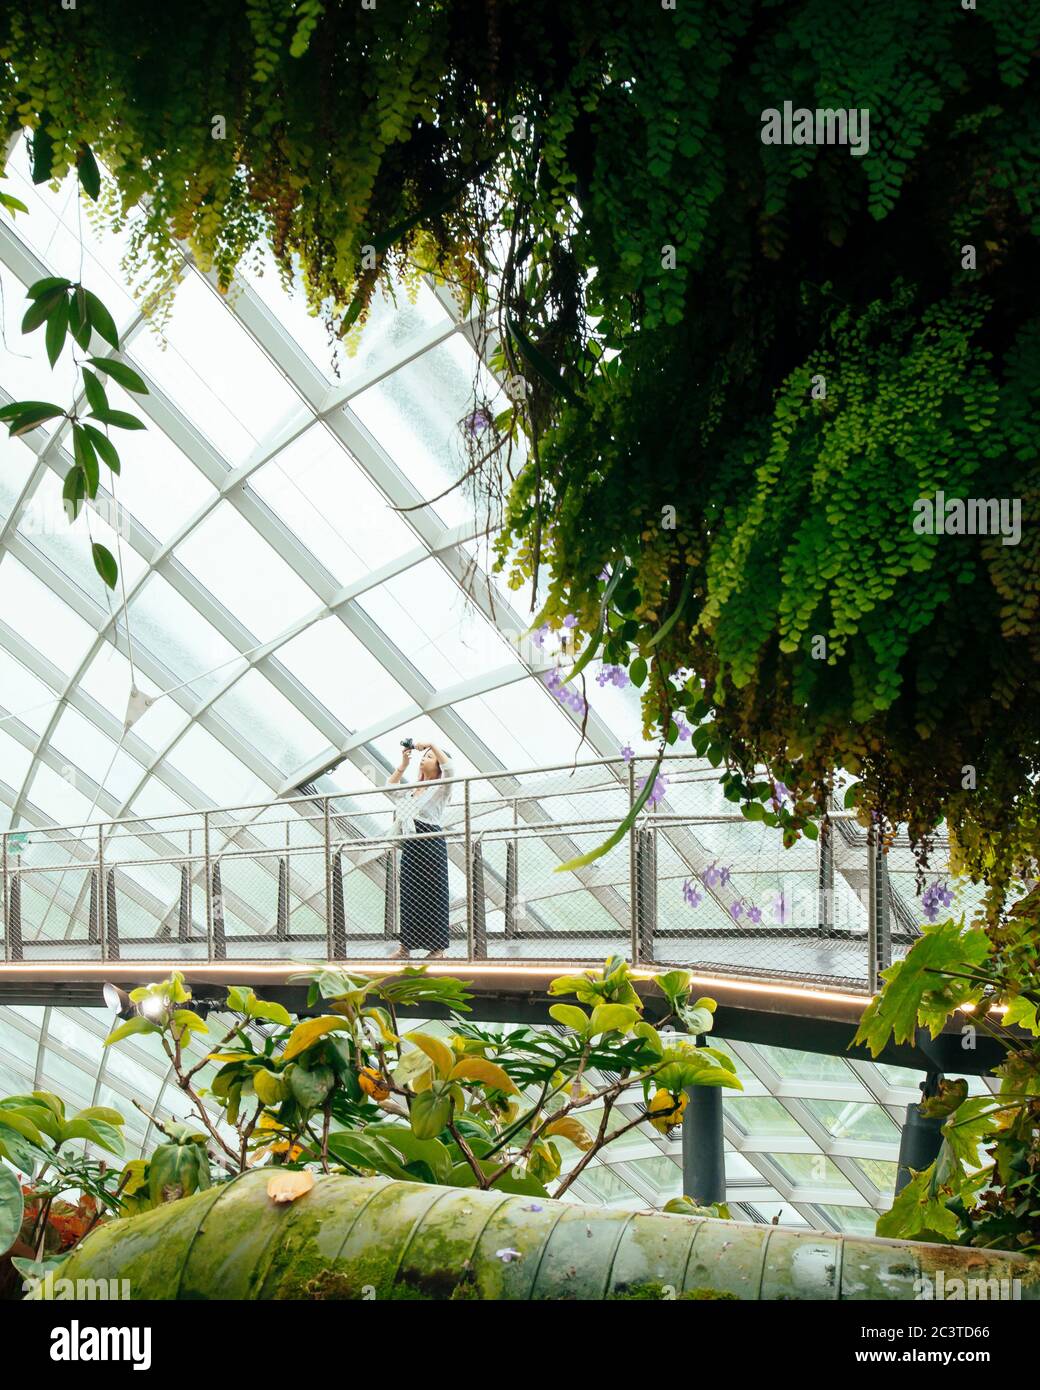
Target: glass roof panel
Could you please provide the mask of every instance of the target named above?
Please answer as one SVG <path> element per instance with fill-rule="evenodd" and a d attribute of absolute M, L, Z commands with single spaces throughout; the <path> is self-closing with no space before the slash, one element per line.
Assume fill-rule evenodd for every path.
<path fill-rule="evenodd" d="M 260 640 L 265 642 L 320 605 L 316 596 L 239 513 L 225 500 L 197 525 L 174 553 L 191 576 L 202 582 L 225 607 Z"/>
<path fill-rule="evenodd" d="M 405 691 L 337 616 L 330 616 L 308 627 L 278 650 L 278 660 L 349 730 L 365 728 L 386 714 L 407 709 L 412 703 Z"/>
<path fill-rule="evenodd" d="M 407 476 L 420 495 L 449 526 L 468 520 L 473 511 L 464 489 L 455 485 L 467 466 L 464 446 L 464 421 L 471 409 L 474 384 L 487 382 L 475 352 L 459 334 L 392 373 L 351 400 L 350 409 L 394 458 L 407 461 Z"/>
<path fill-rule="evenodd" d="M 328 746 L 327 740 L 299 711 L 296 707 L 256 670 L 249 670 L 212 707 L 214 712 L 256 748 L 282 773 L 288 773 Z"/>
<path fill-rule="evenodd" d="M 153 333 L 135 335 L 130 353 L 138 366 L 163 386 L 163 390 L 182 409 L 198 431 L 214 445 L 229 465 L 236 466 L 246 461 L 260 443 L 296 413 L 300 404 L 290 385 L 228 311 L 218 295 L 199 275 L 187 274 L 177 290 L 172 314 L 160 342 Z"/>
<path fill-rule="evenodd" d="M 394 511 L 339 443 L 321 425 L 315 424 L 250 478 L 250 486 L 341 584 L 349 584 L 415 547 L 416 540 L 400 515 Z"/>
<path fill-rule="evenodd" d="M 0 554 L 0 609 L 8 626 L 35 647 L 64 675 L 70 676 L 87 651 L 94 637 L 92 628 L 63 601 L 10 553 Z"/>

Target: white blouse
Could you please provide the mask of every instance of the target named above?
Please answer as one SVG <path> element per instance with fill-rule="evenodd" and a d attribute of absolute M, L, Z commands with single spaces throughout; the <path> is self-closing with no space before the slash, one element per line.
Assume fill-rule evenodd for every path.
<path fill-rule="evenodd" d="M 407 792 L 394 794 L 395 807 L 393 824 L 395 833 L 406 835 L 416 835 L 415 821 L 438 827 L 442 826 L 444 813 L 451 799 L 452 787 L 445 781 L 454 775 L 453 763 L 446 759 L 441 765 L 441 778 L 427 782 L 418 782 Z"/>

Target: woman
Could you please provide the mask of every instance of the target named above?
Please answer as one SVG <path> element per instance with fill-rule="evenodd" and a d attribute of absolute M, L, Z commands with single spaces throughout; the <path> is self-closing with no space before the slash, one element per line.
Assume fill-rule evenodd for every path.
<path fill-rule="evenodd" d="M 421 753 L 418 784 L 410 791 L 395 798 L 394 833 L 405 837 L 402 847 L 400 865 L 400 945 L 393 958 L 405 959 L 413 949 L 426 948 L 428 960 L 442 958 L 449 944 L 449 897 L 446 841 L 441 833 L 443 816 L 451 796 L 451 785 L 445 781 L 454 774 L 448 754 L 430 742 L 416 742 L 413 748 Z M 412 750 L 405 747 L 399 767 L 389 778 L 387 785 L 397 785 L 408 767 Z"/>

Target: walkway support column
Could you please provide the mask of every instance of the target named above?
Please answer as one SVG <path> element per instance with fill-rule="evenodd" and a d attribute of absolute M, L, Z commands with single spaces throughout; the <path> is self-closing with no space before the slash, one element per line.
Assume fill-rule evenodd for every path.
<path fill-rule="evenodd" d="M 688 1100 L 682 1123 L 683 1194 L 706 1206 L 726 1201 L 726 1189 L 723 1126 L 723 1102 L 721 1088 L 713 1086 L 695 1086 L 686 1089 Z"/>
<path fill-rule="evenodd" d="M 901 1134 L 895 1189 L 895 1196 L 912 1180 L 913 1174 L 929 1167 L 938 1156 L 942 1143 L 942 1129 L 946 1117 L 928 1117 L 921 1114 L 920 1103 L 910 1103 L 907 1107 L 906 1117 Z M 922 1101 L 936 1093 L 943 1074 L 930 1071 L 925 1081 L 921 1083 Z"/>

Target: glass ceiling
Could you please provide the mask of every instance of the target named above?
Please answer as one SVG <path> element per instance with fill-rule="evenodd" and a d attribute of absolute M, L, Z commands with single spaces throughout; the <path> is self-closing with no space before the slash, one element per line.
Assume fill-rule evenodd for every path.
<path fill-rule="evenodd" d="M 329 794 L 382 786 L 405 734 L 450 746 L 460 775 L 569 762 L 578 750 L 581 716 L 555 699 L 540 678 L 552 659 L 514 641 L 529 625 L 528 602 L 485 574 L 484 523 L 464 490 L 447 491 L 465 466 L 464 427 L 475 389 L 498 410 L 505 403 L 448 291 L 430 285 L 377 302 L 356 357 L 333 351 L 299 296 L 286 293 L 270 265 L 242 273 L 227 298 L 186 261 L 162 336 L 144 319 L 120 265 L 127 238 L 94 231 L 70 180 L 57 193 L 30 183 L 24 144 L 8 161 L 9 189 L 30 211 L 0 226 L 0 399 L 70 399 L 75 377 L 68 351 L 51 370 L 40 334 L 20 335 L 25 287 L 45 274 L 84 279 L 110 307 L 128 359 L 151 389 L 131 402 L 111 385 L 112 404 L 146 416 L 147 432 L 121 434 L 122 475 L 70 528 L 59 504 L 70 440 L 47 424 L 0 450 L 0 829 L 29 829 L 273 800 L 302 786 Z M 902 1105 L 917 1096 L 915 1080 L 873 1066 L 732 1044 L 749 1082 L 745 1098 L 726 1101 L 731 1197 L 749 1220 L 771 1217 L 861 1230 L 890 1190 Z M 159 1056 L 139 1041 L 102 1053 L 107 1016 L 88 1010 L 0 1008 L 0 1091 L 50 1086 L 76 1104 L 111 1103 L 129 1115 L 134 1095 L 167 1114 L 180 1105 Z M 573 1195 L 624 1206 L 657 1203 L 679 1192 L 678 1144 L 639 1130 L 584 1176 Z M 614 757 L 624 743 L 644 754 L 636 691 L 588 680 L 587 757 Z M 777 841 L 745 824 L 739 857 L 725 827 L 704 830 L 709 851 L 730 856 L 753 891 L 759 851 L 775 872 Z M 118 556 L 123 585 L 111 593 L 91 567 L 89 539 L 100 540 Z M 676 904 L 692 860 L 673 844 L 658 867 Z M 603 861 L 598 887 L 628 880 L 628 853 Z M 705 809 L 726 809 L 707 764 L 696 788 Z M 138 719 L 126 719 L 132 681 L 152 701 Z M 543 840 L 547 868 L 560 860 Z"/>

